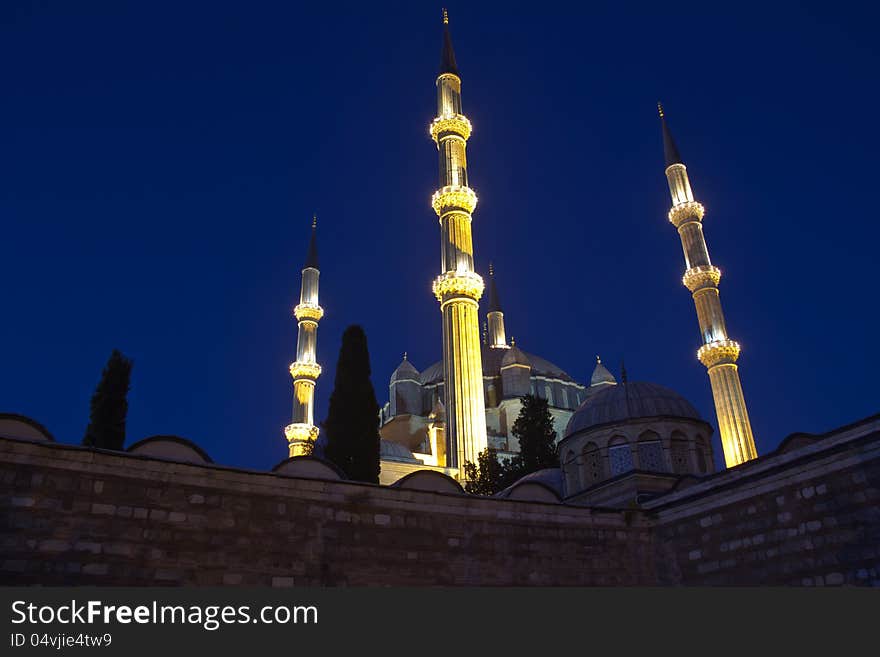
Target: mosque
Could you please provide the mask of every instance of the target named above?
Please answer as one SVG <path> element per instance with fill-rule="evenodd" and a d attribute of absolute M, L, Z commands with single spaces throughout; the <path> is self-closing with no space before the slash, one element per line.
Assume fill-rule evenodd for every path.
<path fill-rule="evenodd" d="M 439 152 L 440 185 L 431 201 L 441 227 L 441 267 L 433 287 L 442 316 L 442 360 L 420 369 L 405 356 L 390 378 L 388 402 L 377 413 L 382 446 L 380 485 L 347 480 L 341 469 L 311 453 L 320 433 L 314 417 L 314 394 L 322 369 L 316 358 L 317 329 L 324 313 L 319 300 L 320 267 L 314 221 L 301 281 L 296 358 L 289 368 L 293 381 L 293 418 L 284 430 L 289 455 L 268 472 L 218 465 L 197 444 L 178 436 L 149 436 L 120 450 L 59 443 L 42 423 L 18 414 L 0 413 L 0 577 L 6 585 L 171 586 L 430 586 L 880 585 L 880 414 L 820 434 L 792 433 L 773 452 L 757 456 L 737 367 L 740 346 L 728 336 L 718 290 L 721 271 L 711 263 L 702 230 L 703 206 L 695 200 L 688 173 L 660 109 L 666 175 L 672 200 L 668 218 L 680 237 L 686 261 L 682 282 L 694 299 L 702 343 L 696 355 L 708 371 L 726 469 L 714 473 L 713 427 L 683 396 L 657 383 L 630 381 L 622 368 L 617 379 L 598 359 L 589 382 L 579 383 L 558 366 L 508 340 L 499 285 L 491 265 L 485 279 L 475 271 L 471 227 L 478 199 L 469 185 L 465 152 L 472 126 L 462 111 L 461 80 L 444 11 L 441 67 L 436 81 L 438 113 L 428 130 Z M 509 458 L 520 449 L 511 428 L 527 392 L 547 399 L 556 429 L 561 466 L 532 472 L 491 498 L 464 493 L 462 466 L 490 446 Z"/>
<path fill-rule="evenodd" d="M 561 468 L 532 475 L 532 480 L 553 489 L 559 497 L 586 503 L 616 495 L 642 497 L 665 489 L 684 474 L 704 475 L 713 471 L 712 426 L 679 393 L 654 383 L 617 380 L 598 357 L 590 382 L 580 383 L 559 366 L 538 355 L 521 350 L 507 335 L 499 286 L 491 264 L 486 279 L 475 271 L 471 226 L 478 200 L 469 184 L 466 151 L 472 125 L 463 112 L 461 78 L 454 53 L 448 18 L 444 9 L 440 66 L 437 78 L 437 116 L 427 129 L 439 153 L 439 187 L 430 200 L 441 226 L 441 264 L 432 288 L 442 314 L 442 359 L 421 370 L 405 356 L 389 380 L 388 400 L 379 412 L 381 443 L 381 483 L 390 484 L 417 470 L 435 470 L 461 481 L 465 462 L 477 462 L 478 455 L 490 446 L 503 458 L 517 454 L 520 445 L 511 430 L 521 408 L 520 398 L 528 393 L 547 399 L 557 435 Z M 685 258 L 683 284 L 693 296 L 702 342 L 696 356 L 707 368 L 725 462 L 728 468 L 756 458 L 757 454 L 736 363 L 741 349 L 728 335 L 718 287 L 722 272 L 712 264 L 702 228 L 704 208 L 695 198 L 687 170 L 658 103 L 671 205 L 667 218 L 679 234 Z M 314 224 L 302 276 L 300 304 L 293 310 L 298 323 L 297 359 L 290 366 L 294 389 L 293 417 L 285 432 L 291 457 L 309 454 L 319 433 L 314 417 L 314 390 L 322 369 L 315 359 L 317 328 L 324 311 L 319 304 L 319 268 Z M 606 482 L 627 481 L 626 491 L 611 494 Z"/>

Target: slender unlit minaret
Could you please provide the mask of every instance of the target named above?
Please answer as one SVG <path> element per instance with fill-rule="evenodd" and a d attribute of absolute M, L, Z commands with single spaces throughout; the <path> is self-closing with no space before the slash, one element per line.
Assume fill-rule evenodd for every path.
<path fill-rule="evenodd" d="M 489 269 L 487 326 L 488 346 L 494 349 L 500 348 L 505 350 L 510 348 L 506 341 L 504 317 L 500 302 L 495 279 L 493 266 L 490 262 Z"/>
<path fill-rule="evenodd" d="M 461 83 L 448 26 L 448 16 L 443 10 L 443 41 L 440 72 L 436 80 L 438 107 L 438 115 L 428 128 L 439 150 L 439 188 L 432 197 L 432 205 L 439 218 L 441 235 L 441 275 L 434 281 L 433 291 L 440 304 L 442 319 L 448 466 L 458 468 L 461 473 L 466 462 L 478 463 L 478 454 L 487 448 L 487 438 L 482 369 L 478 301 L 484 289 L 483 279 L 474 271 L 471 220 L 478 200 L 467 179 L 466 143 L 471 133 L 471 123 L 462 113 L 461 98 Z"/>
<path fill-rule="evenodd" d="M 673 203 L 668 215 L 670 221 L 679 232 L 683 246 L 686 268 L 682 281 L 693 295 L 703 343 L 697 355 L 708 371 L 716 409 L 719 431 L 727 467 L 732 467 L 757 457 L 755 445 L 736 363 L 740 352 L 740 345 L 729 338 L 721 305 L 718 286 L 721 276 L 720 270 L 711 264 L 702 229 L 704 207 L 694 199 L 686 167 L 683 163 L 666 122 L 662 106 L 658 103 L 662 127 L 666 167 L 665 171 Z"/>
<path fill-rule="evenodd" d="M 319 304 L 319 269 L 316 239 L 316 217 L 313 217 L 311 237 L 306 260 L 302 272 L 300 303 L 293 310 L 298 323 L 297 349 L 296 360 L 289 369 L 293 379 L 294 391 L 292 423 L 285 427 L 284 433 L 289 445 L 289 453 L 291 457 L 311 454 L 319 430 L 314 421 L 314 394 L 316 381 L 323 369 L 316 361 L 316 340 L 318 324 L 323 315 L 323 310 Z"/>

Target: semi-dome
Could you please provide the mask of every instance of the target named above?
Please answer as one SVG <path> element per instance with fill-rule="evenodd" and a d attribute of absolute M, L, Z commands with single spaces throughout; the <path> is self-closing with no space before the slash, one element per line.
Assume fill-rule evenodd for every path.
<path fill-rule="evenodd" d="M 630 419 L 652 417 L 671 417 L 702 420 L 698 412 L 690 402 L 673 390 L 657 384 L 645 382 L 630 382 L 612 386 L 610 385 L 590 396 L 578 408 L 570 419 L 565 431 L 566 437 L 595 426 L 626 421 Z"/>
<path fill-rule="evenodd" d="M 403 360 L 393 373 L 390 380 L 392 384 L 397 381 L 406 380 L 419 381 L 420 375 L 419 371 L 415 368 L 407 358 L 405 354 Z"/>
<path fill-rule="evenodd" d="M 403 462 L 408 463 L 421 463 L 413 454 L 411 450 L 402 444 L 391 440 L 382 439 L 380 442 L 380 457 L 382 460 Z"/>

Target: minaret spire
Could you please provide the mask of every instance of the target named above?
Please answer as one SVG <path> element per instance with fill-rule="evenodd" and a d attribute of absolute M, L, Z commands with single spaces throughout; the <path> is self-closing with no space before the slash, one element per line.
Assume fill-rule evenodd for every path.
<path fill-rule="evenodd" d="M 323 310 L 319 304 L 319 270 L 316 231 L 317 218 L 315 214 L 312 219 L 312 227 L 310 241 L 305 262 L 302 270 L 300 303 L 294 308 L 294 315 L 298 322 L 297 351 L 296 361 L 290 365 L 289 369 L 294 382 L 294 395 L 292 421 L 285 429 L 285 436 L 288 442 L 290 456 L 310 455 L 319 432 L 314 420 L 314 393 L 316 381 L 321 372 L 321 367 L 316 361 L 316 340 L 318 323 L 323 315 Z"/>
<path fill-rule="evenodd" d="M 670 221 L 678 230 L 684 250 L 686 269 L 682 281 L 693 295 L 703 343 L 696 355 L 708 370 L 715 404 L 720 436 L 727 466 L 731 467 L 758 457 L 736 363 L 740 352 L 740 345 L 729 338 L 720 300 L 718 286 L 721 276 L 720 270 L 711 264 L 702 228 L 702 221 L 705 211 L 702 205 L 694 200 L 687 170 L 679 154 L 667 125 L 663 110 L 660 106 L 666 164 L 666 173 L 673 204 L 668 216 Z"/>
<path fill-rule="evenodd" d="M 490 262 L 489 269 L 487 320 L 488 324 L 488 333 L 489 339 L 488 344 L 490 348 L 500 348 L 507 349 L 509 346 L 506 341 L 504 317 L 500 302 L 494 274 L 494 267 Z"/>
<path fill-rule="evenodd" d="M 441 61 L 439 74 L 449 73 L 454 75 L 459 76 L 456 60 L 449 28 L 449 24 L 447 11 L 444 7 L 443 12 L 443 41 L 441 55 Z"/>
<path fill-rule="evenodd" d="M 439 151 L 439 188 L 432 197 L 432 206 L 439 218 L 441 233 L 441 275 L 434 281 L 433 290 L 442 312 L 444 378 L 446 416 L 447 466 L 458 468 L 462 479 L 466 462 L 478 463 L 478 454 L 487 448 L 487 438 L 479 323 L 479 301 L 484 289 L 483 279 L 475 272 L 471 227 L 472 215 L 477 203 L 477 196 L 468 185 L 467 173 L 466 144 L 471 132 L 471 122 L 462 114 L 461 84 L 448 27 L 448 16 L 444 11 L 443 41 L 440 72 L 436 80 L 438 113 L 428 130 Z"/>
<path fill-rule="evenodd" d="M 308 248 L 306 260 L 304 264 L 304 268 L 313 268 L 317 270 L 319 269 L 318 253 L 317 248 L 316 232 L 317 218 L 315 213 L 312 219 L 310 243 Z"/>
<path fill-rule="evenodd" d="M 662 104 L 659 101 L 657 104 L 662 126 L 665 162 L 667 167 L 676 164 L 682 164 L 682 160 L 668 126 L 666 120 Z"/>

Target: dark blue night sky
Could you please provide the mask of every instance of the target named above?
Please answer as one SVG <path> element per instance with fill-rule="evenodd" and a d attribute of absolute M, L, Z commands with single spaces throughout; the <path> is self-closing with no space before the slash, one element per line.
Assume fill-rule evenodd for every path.
<path fill-rule="evenodd" d="M 351 322 L 363 324 L 369 339 L 377 397 L 386 401 L 388 378 L 405 351 L 420 370 L 440 359 L 440 313 L 429 284 L 439 272 L 439 230 L 429 200 L 437 181 L 437 154 L 426 128 L 436 111 L 434 82 L 442 40 L 439 3 L 363 3 L 331 11 L 289 2 L 6 2 L 0 8 L 1 81 L 0 217 L 3 225 L 0 411 L 23 413 L 43 422 L 62 442 L 80 443 L 88 418 L 89 397 L 114 346 L 135 359 L 127 441 L 164 432 L 199 442 L 218 463 L 266 469 L 287 456 L 281 428 L 290 421 L 292 387 L 286 365 L 293 359 L 300 274 L 313 211 L 318 213 L 324 316 L 319 331 L 318 419 L 325 417 L 341 333 Z M 743 345 L 740 371 L 760 454 L 794 431 L 820 432 L 880 411 L 877 289 L 880 74 L 876 8 L 866 4 L 746 5 L 735 3 L 558 4 L 451 4 L 450 21 L 463 83 L 464 110 L 475 126 L 468 148 L 470 182 L 481 199 L 473 220 L 478 270 L 495 263 L 508 331 L 522 348 L 552 360 L 582 382 L 589 378 L 597 352 L 617 375 L 622 357 L 631 379 L 659 382 L 683 393 L 715 425 L 708 376 L 694 355 L 700 341 L 692 300 L 680 281 L 684 266 L 679 237 L 665 217 L 669 206 L 656 101 L 662 100 L 698 198 L 708 208 L 704 224 L 712 260 L 724 271 L 721 293 L 731 336 Z"/>

